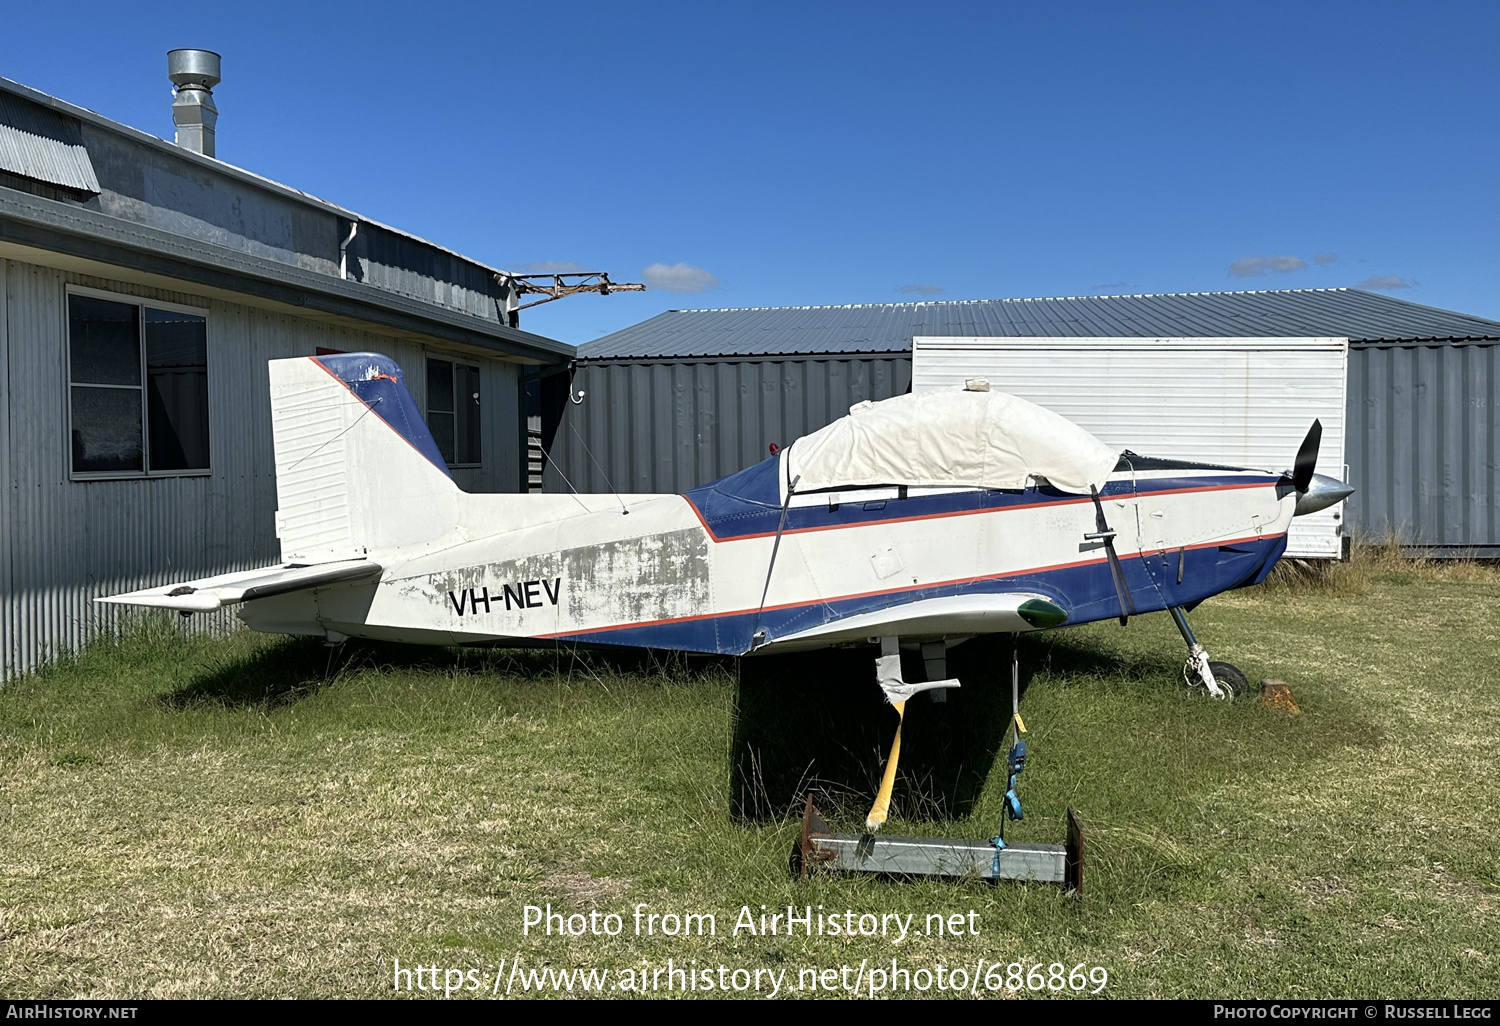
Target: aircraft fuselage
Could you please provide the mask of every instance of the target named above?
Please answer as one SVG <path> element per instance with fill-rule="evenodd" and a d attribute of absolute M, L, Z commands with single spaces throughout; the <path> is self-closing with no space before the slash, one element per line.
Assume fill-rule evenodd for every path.
<path fill-rule="evenodd" d="M 854 642 L 878 636 L 933 639 L 1084 623 L 1119 616 L 1123 609 L 1103 541 L 1084 538 L 1097 529 L 1094 499 L 1041 486 L 1019 489 L 862 488 L 783 497 L 775 459 L 682 496 L 465 496 L 464 538 L 412 554 L 370 552 L 385 569 L 377 581 L 343 584 L 246 602 L 239 615 L 254 629 L 443 644 L 558 642 L 649 647 L 732 655 Z M 1114 536 L 1131 614 L 1192 605 L 1217 592 L 1263 579 L 1282 552 L 1297 499 L 1281 476 L 1264 472 L 1136 460 L 1155 469 L 1139 469 L 1125 460 L 1101 493 L 1101 510 Z M 1028 615 L 1019 606 L 1029 599 L 1043 599 L 1067 614 L 1060 624 Z M 549 511 L 529 526 L 506 527 L 530 499 Z"/>

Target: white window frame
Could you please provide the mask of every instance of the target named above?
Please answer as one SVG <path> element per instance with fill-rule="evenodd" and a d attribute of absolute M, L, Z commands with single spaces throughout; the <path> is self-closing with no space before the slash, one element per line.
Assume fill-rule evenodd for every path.
<path fill-rule="evenodd" d="M 92 387 L 87 383 L 75 383 L 72 379 L 71 348 L 71 297 L 77 295 L 135 306 L 138 310 L 138 332 L 140 356 L 141 423 L 144 465 L 149 468 L 150 462 L 146 388 L 148 376 L 144 313 L 146 307 L 201 316 L 205 323 L 205 358 L 210 348 L 208 325 L 210 321 L 208 309 L 78 285 L 68 284 L 65 288 L 63 315 L 65 343 L 63 354 L 63 376 L 65 395 L 64 457 L 67 462 L 69 480 L 82 482 L 104 480 L 137 480 L 151 478 L 212 477 L 212 410 L 210 406 L 210 467 L 197 469 L 154 471 L 76 471 L 73 466 L 72 437 L 72 387 Z M 100 386 L 125 389 L 130 386 Z"/>
<path fill-rule="evenodd" d="M 442 362 L 448 364 L 451 384 L 453 372 L 451 368 L 455 365 L 462 364 L 473 369 L 478 373 L 481 386 L 479 405 L 481 421 L 480 440 L 480 461 L 467 463 L 446 463 L 448 469 L 482 469 L 484 456 L 483 425 L 484 400 L 482 382 L 484 369 L 482 363 L 471 358 L 424 350 L 423 373 L 423 408 L 430 432 L 432 411 L 429 405 L 430 387 L 428 380 L 428 361 Z M 451 391 L 454 397 L 455 409 L 450 411 L 437 411 L 454 417 L 454 439 L 455 453 L 457 448 L 457 414 L 458 392 L 454 387 Z"/>

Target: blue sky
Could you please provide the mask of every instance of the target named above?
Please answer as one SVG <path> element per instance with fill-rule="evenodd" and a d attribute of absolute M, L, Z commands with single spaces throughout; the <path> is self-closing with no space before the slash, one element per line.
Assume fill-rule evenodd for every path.
<path fill-rule="evenodd" d="M 1500 319 L 1499 77 L 1492 68 L 1500 5 L 1480 3 L 1036 4 L 755 3 L 389 4 L 75 3 L 7 5 L 0 74 L 170 139 L 166 49 L 200 45 L 223 53 L 218 155 L 227 160 L 510 270 L 580 267 L 658 286 L 641 295 L 580 296 L 525 312 L 523 326 L 577 344 L 668 309 L 1354 285 L 1378 286 L 1401 298 Z"/>

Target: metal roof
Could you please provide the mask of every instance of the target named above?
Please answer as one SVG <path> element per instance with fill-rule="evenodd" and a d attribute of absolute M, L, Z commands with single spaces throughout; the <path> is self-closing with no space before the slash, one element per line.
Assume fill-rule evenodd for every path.
<path fill-rule="evenodd" d="M 503 310 L 505 287 L 495 280 L 498 270 L 439 245 L 256 174 L 174 144 L 0 76 L 0 248 L 12 245 L 100 265 L 90 273 L 109 275 L 103 268 L 119 267 L 271 301 L 293 309 L 379 323 L 432 338 L 550 365 L 574 357 L 573 345 L 508 326 Z M 144 185 L 159 170 L 173 179 L 160 204 L 142 201 Z M 65 189 L 73 195 L 61 199 L 15 178 Z M 353 259 L 348 275 L 344 269 L 344 256 Z"/>
<path fill-rule="evenodd" d="M 23 177 L 89 194 L 99 194 L 100 187 L 82 137 L 79 122 L 57 111 L 26 102 L 0 91 L 0 169 Z"/>
<path fill-rule="evenodd" d="M 490 273 L 508 273 L 405 230 L 389 225 L 303 191 L 216 158 L 206 156 L 173 143 L 15 81 L 0 76 L 0 100 L 8 93 L 46 107 L 66 117 L 107 130 L 151 147 L 171 159 L 194 163 L 208 170 L 246 182 L 314 208 L 321 209 L 351 221 L 358 221 L 409 239 L 421 245 L 447 254 Z M 10 102 L 16 109 L 24 105 L 11 98 Z M 85 191 L 99 192 L 98 182 L 94 180 L 92 190 Z M 89 178 L 93 179 L 93 168 L 89 163 Z"/>
<path fill-rule="evenodd" d="M 1042 298 L 670 311 L 578 347 L 579 359 L 667 358 L 907 352 L 913 336 L 1066 337 L 1347 337 L 1353 342 L 1437 341 L 1500 341 L 1500 322 L 1430 307 L 1356 288 Z"/>

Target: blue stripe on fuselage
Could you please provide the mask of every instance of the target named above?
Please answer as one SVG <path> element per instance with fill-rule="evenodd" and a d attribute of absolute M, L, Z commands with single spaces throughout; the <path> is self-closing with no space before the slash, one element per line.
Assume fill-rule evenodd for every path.
<path fill-rule="evenodd" d="M 835 508 L 825 504 L 788 508 L 784 530 L 789 532 L 840 527 L 955 514 L 1089 501 L 1087 496 L 1063 492 L 1049 486 L 1010 491 L 981 489 L 869 501 L 859 500 L 860 488 L 838 493 L 841 501 Z M 684 494 L 717 542 L 775 534 L 781 519 L 774 458 L 741 473 Z M 1128 479 L 1108 482 L 1101 494 L 1107 498 L 1195 489 L 1274 484 L 1278 476 L 1212 473 L 1147 479 L 1132 482 Z"/>
<path fill-rule="evenodd" d="M 873 595 L 857 596 L 763 611 L 690 618 L 556 636 L 561 641 L 736 655 L 747 653 L 758 626 L 767 629 L 767 643 L 846 617 L 896 607 L 925 599 L 968 595 L 1031 592 L 1052 596 L 1070 612 L 1066 626 L 1116 617 L 1120 610 L 1108 564 L 1102 558 L 1091 563 Z M 1212 595 L 1263 578 L 1285 549 L 1286 535 L 1182 550 L 1182 584 L 1177 584 L 1179 550 L 1128 556 L 1120 560 L 1137 613 L 1156 612 L 1171 606 L 1191 606 Z"/>

